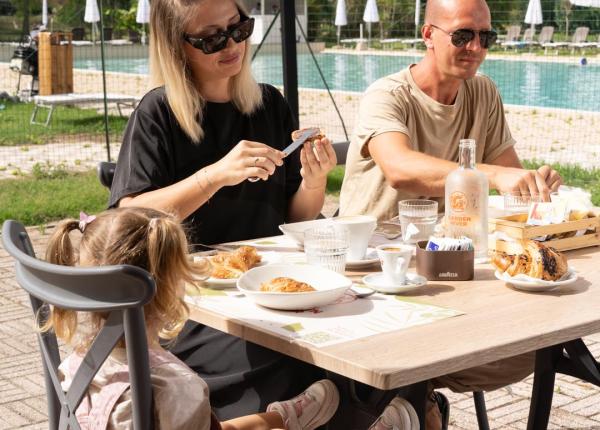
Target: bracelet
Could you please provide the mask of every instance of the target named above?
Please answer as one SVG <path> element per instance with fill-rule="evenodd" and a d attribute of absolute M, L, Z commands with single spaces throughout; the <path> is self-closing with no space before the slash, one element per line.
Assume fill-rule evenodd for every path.
<path fill-rule="evenodd" d="M 207 190 L 209 195 L 207 198 L 207 203 L 210 199 L 214 194 L 209 192 L 209 188 L 207 188 L 213 186 L 213 184 L 210 180 L 208 176 L 207 170 L 208 169 L 204 168 L 202 170 L 198 171 L 194 174 L 195 179 L 197 184 L 202 191 L 207 192 Z M 202 185 L 200 181 L 199 174 L 203 172 L 206 179 L 206 181 L 208 185 L 209 186 L 207 187 Z"/>

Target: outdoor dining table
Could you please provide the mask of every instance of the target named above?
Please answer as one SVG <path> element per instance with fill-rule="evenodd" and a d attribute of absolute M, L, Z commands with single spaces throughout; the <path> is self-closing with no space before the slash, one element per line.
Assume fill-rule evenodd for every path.
<path fill-rule="evenodd" d="M 536 362 L 534 382 L 528 425 L 530 429 L 546 428 L 550 414 L 555 372 L 569 374 L 600 386 L 600 368 L 580 338 L 600 331 L 600 247 L 591 247 L 566 252 L 569 263 L 580 276 L 574 283 L 544 293 L 535 293 L 520 291 L 495 278 L 491 264 L 476 264 L 474 281 L 430 281 L 426 286 L 403 295 L 411 300 L 460 311 L 461 315 L 425 324 L 328 346 L 318 346 L 294 341 L 220 312 L 216 309 L 204 307 L 200 299 L 190 306 L 193 320 L 314 365 L 331 372 L 382 390 L 391 390 L 412 385 L 414 395 L 409 399 L 416 408 L 423 429 L 427 381 L 432 378 L 536 350 Z M 366 272 L 381 270 L 377 264 L 364 271 L 348 271 L 346 275 L 358 282 Z M 377 300 L 377 295 L 358 300 Z M 415 271 L 414 258 L 409 271 Z"/>

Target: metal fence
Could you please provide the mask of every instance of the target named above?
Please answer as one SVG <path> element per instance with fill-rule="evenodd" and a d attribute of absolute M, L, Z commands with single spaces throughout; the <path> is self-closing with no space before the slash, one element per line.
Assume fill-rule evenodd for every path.
<path fill-rule="evenodd" d="M 502 37 L 500 43 L 490 51 L 481 71 L 491 77 L 500 89 L 511 130 L 518 142 L 517 150 L 522 158 L 597 167 L 600 148 L 600 8 L 578 7 L 565 0 L 541 0 L 541 24 L 525 23 L 529 4 L 527 0 L 489 0 L 494 26 Z M 335 140 L 346 140 L 351 136 L 361 95 L 372 82 L 418 61 L 424 54 L 424 45 L 415 38 L 415 31 L 423 22 L 426 1 L 404 0 L 377 1 L 377 19 L 367 23 L 366 0 L 354 1 L 309 0 L 295 2 L 299 101 L 299 118 L 302 126 L 319 125 Z M 4 6 L 9 0 L 3 0 L 0 6 L 0 73 L 0 176 L 11 177 L 26 174 L 35 163 L 61 164 L 70 169 L 89 168 L 99 161 L 117 157 L 122 134 L 131 108 L 110 102 L 107 147 L 102 101 L 55 106 L 48 125 L 43 124 L 49 109 L 38 108 L 37 118 L 42 124 L 32 124 L 31 119 L 36 105 L 27 97 L 32 77 L 10 70 L 11 60 L 19 46 L 20 33 L 14 28 L 22 25 L 22 18 Z M 93 26 L 83 21 L 84 8 L 73 8 L 70 25 L 53 22 L 63 4 L 54 6 L 50 19 L 52 29 L 74 32 L 73 57 L 73 91 L 77 94 L 95 94 L 103 92 L 99 35 L 104 30 L 106 87 L 108 93 L 140 98 L 148 89 L 148 46 L 142 43 L 142 26 L 92 30 Z M 247 7 L 252 9 L 257 22 L 253 41 L 255 48 L 264 40 L 253 62 L 253 70 L 258 81 L 284 86 L 279 0 L 256 2 L 249 0 Z M 29 21 L 34 25 L 40 16 L 30 16 Z M 130 14 L 135 12 L 136 0 L 132 0 Z M 340 6 L 345 2 L 345 22 Z"/>

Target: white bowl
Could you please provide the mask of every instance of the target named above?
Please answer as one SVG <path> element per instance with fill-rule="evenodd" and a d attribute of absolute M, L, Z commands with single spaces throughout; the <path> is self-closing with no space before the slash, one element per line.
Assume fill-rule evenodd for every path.
<path fill-rule="evenodd" d="M 293 240 L 300 245 L 303 246 L 304 242 L 304 232 L 308 229 L 316 227 L 320 227 L 333 224 L 331 219 L 324 218 L 326 219 L 319 219 L 315 220 L 292 223 L 290 223 L 279 225 L 279 229 L 287 236 Z"/>
<path fill-rule="evenodd" d="M 339 273 L 316 266 L 284 263 L 277 263 L 251 269 L 240 277 L 237 282 L 238 289 L 257 304 L 270 308 L 282 310 L 304 310 L 326 305 L 336 301 L 352 286 L 352 281 Z M 266 292 L 260 291 L 260 285 L 277 277 L 288 277 L 301 282 L 307 283 L 318 291 L 292 293 L 276 292 Z"/>

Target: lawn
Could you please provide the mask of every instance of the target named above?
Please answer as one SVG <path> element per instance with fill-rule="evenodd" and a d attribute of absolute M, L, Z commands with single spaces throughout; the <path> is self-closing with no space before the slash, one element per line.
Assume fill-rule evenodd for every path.
<path fill-rule="evenodd" d="M 2 126 L 2 132 L 0 136 L 0 145 L 6 146 L 22 144 L 39 144 L 48 142 L 61 136 L 72 135 L 85 136 L 104 135 L 104 116 L 95 109 L 83 109 L 63 106 L 55 107 L 51 121 L 48 127 L 42 125 L 30 124 L 29 120 L 34 108 L 33 103 L 17 103 L 5 100 L 0 103 L 0 122 Z M 128 120 L 124 117 L 109 115 L 109 129 L 112 139 L 119 140 Z M 44 120 L 48 109 L 41 109 L 38 114 L 38 121 Z"/>
<path fill-rule="evenodd" d="M 37 169 L 37 176 L 20 179 L 8 179 L 0 181 L 0 223 L 7 219 L 15 219 L 27 225 L 41 225 L 69 217 L 79 218 L 79 212 L 96 213 L 105 209 L 108 201 L 108 190 L 99 183 L 95 170 L 84 173 L 71 173 L 59 170 L 51 172 L 47 172 L 42 169 Z"/>
<path fill-rule="evenodd" d="M 70 173 L 60 168 L 49 168 L 44 165 L 38 165 L 34 170 L 32 176 L 21 179 L 9 179 L 0 181 L 0 223 L 7 219 L 16 219 L 27 225 L 41 225 L 68 217 L 78 217 L 79 211 L 83 210 L 88 213 L 97 213 L 106 208 L 108 197 L 108 191 L 99 183 L 95 171 L 91 171 L 84 173 Z M 566 184 L 581 187 L 591 192 L 593 205 L 600 206 L 600 169 L 586 170 L 576 166 L 566 165 L 556 165 L 553 167 L 560 172 Z M 344 172 L 343 167 L 338 166 L 329 175 L 327 187 L 327 193 L 338 197 Z M 525 162 L 527 168 L 537 168 L 541 163 L 534 162 Z"/>

